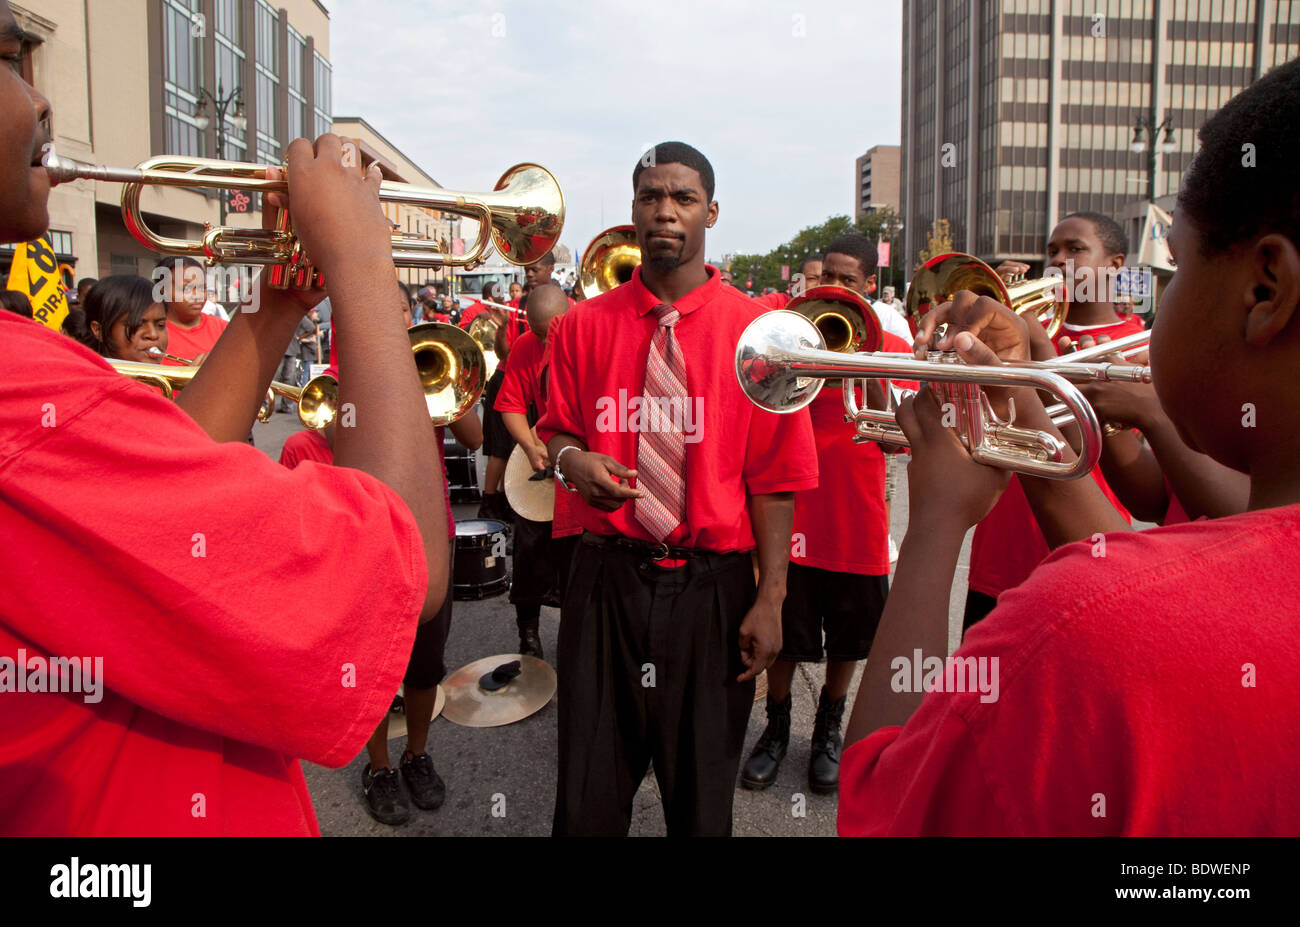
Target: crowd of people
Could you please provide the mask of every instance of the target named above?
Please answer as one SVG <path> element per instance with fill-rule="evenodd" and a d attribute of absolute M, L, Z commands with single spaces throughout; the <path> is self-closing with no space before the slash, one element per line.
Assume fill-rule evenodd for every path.
<path fill-rule="evenodd" d="M 501 512 L 499 468 L 513 441 L 557 481 L 553 521 L 515 524 L 515 605 L 521 652 L 540 654 L 539 606 L 560 602 L 554 835 L 626 835 L 636 790 L 653 766 L 670 834 L 729 835 L 736 783 L 760 790 L 774 781 L 791 739 L 790 689 L 798 662 L 827 660 L 812 736 L 808 787 L 837 794 L 840 834 L 1268 835 L 1300 833 L 1298 589 L 1300 521 L 1300 170 L 1290 152 L 1300 114 L 1300 60 L 1264 75 L 1207 122 L 1181 190 L 1171 243 L 1179 264 L 1150 341 L 1152 384 L 1096 383 L 1087 394 L 1111 429 L 1093 478 L 1055 481 L 978 464 L 948 426 L 937 394 L 922 384 L 896 412 L 909 444 L 909 522 L 891 584 L 885 446 L 851 441 L 837 388 L 790 415 L 760 410 L 738 385 L 733 354 L 745 328 L 772 306 L 727 285 L 705 258 L 705 238 L 718 219 L 713 165 L 693 146 L 665 141 L 631 170 L 632 216 L 643 261 L 627 283 L 574 305 L 551 276 L 551 255 L 528 267 L 518 299 L 487 289 L 501 365 L 478 416 L 457 421 L 457 438 L 489 453 L 484 511 Z M 414 304 L 398 289 L 377 171 L 346 165 L 335 135 L 288 146 L 288 194 L 266 194 L 266 209 L 285 209 L 329 292 L 261 289 L 259 311 L 212 316 L 185 260 L 163 258 L 155 278 L 107 277 L 85 292 L 85 328 L 70 338 L 11 312 L 0 312 L 0 435 L 7 449 L 0 512 L 10 578 L 0 589 L 0 654 L 103 657 L 104 687 L 95 700 L 67 690 L 6 690 L 0 722 L 0 829 L 9 834 L 319 834 L 298 759 L 338 768 L 367 750 L 361 789 L 375 818 L 396 824 L 457 788 L 436 774 L 426 735 L 451 620 L 450 573 L 455 536 L 440 453 L 406 335 Z M 967 365 L 1047 358 L 1133 329 L 1111 301 L 1074 302 L 1060 342 L 991 298 L 960 291 L 903 336 L 889 333 L 890 307 L 876 308 L 885 347 L 954 350 Z M 12 68 L 0 68 L 0 241 L 30 241 L 47 228 L 49 103 Z M 332 365 L 354 417 L 292 439 L 278 464 L 245 442 L 286 346 Z M 1101 269 L 1124 257 L 1110 218 L 1075 212 L 1051 230 L 1045 259 Z M 877 265 L 870 241 L 838 237 L 805 273 L 868 307 Z M 202 364 L 173 402 L 116 372 L 103 358 L 155 361 Z M 988 388 L 993 410 L 1071 445 L 1033 389 Z M 964 643 L 948 657 L 949 599 L 965 532 L 977 525 Z M 386 740 L 387 708 L 405 679 L 410 737 L 394 771 Z M 743 746 L 758 674 L 768 671 L 767 728 L 746 759 Z M 0 0 L 0 55 L 20 56 L 23 33 Z M 455 306 L 416 294 L 421 310 L 452 319 Z M 1126 512 L 1160 515 L 1161 526 L 1135 533 Z M 877 405 L 891 385 L 872 381 L 857 401 Z M 854 670 L 869 655 L 844 732 Z M 1260 156 L 1242 169 L 1243 137 Z"/>

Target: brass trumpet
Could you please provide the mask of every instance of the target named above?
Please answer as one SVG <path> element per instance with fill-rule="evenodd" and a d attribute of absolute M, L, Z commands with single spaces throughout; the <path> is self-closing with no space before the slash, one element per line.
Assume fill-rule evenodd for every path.
<path fill-rule="evenodd" d="M 207 263 L 265 265 L 271 267 L 268 283 L 277 288 L 318 286 L 321 281 L 293 230 L 287 211 L 281 213 L 276 229 L 209 228 L 199 241 L 162 237 L 148 226 L 140 207 L 140 195 L 144 185 L 241 190 L 252 193 L 287 192 L 287 180 L 267 180 L 264 165 L 177 156 L 154 157 L 133 169 L 98 166 L 60 157 L 51 148 L 43 162 L 52 185 L 82 179 L 123 183 L 121 206 L 126 229 L 143 245 L 159 253 L 204 259 Z M 439 242 L 395 233 L 392 238 L 393 260 L 398 267 L 479 266 L 492 243 L 505 260 L 517 265 L 531 264 L 549 252 L 559 240 L 565 214 L 562 192 L 552 173 L 537 164 L 523 163 L 506 170 L 490 193 L 469 194 L 388 181 L 381 183 L 380 201 L 431 208 L 472 218 L 481 224 L 475 245 L 463 255 L 443 254 Z"/>
<path fill-rule="evenodd" d="M 827 285 L 813 288 L 787 302 L 785 309 L 799 313 L 813 323 L 822 337 L 826 350 L 842 353 L 877 352 L 882 344 L 882 327 L 876 314 L 860 295 L 843 287 Z"/>
<path fill-rule="evenodd" d="M 1054 337 L 1066 318 L 1069 303 L 1060 275 L 1028 280 L 1019 275 L 1006 281 L 988 265 L 972 255 L 954 252 L 934 257 L 916 271 L 906 299 L 906 313 L 918 327 L 924 315 L 940 304 L 951 301 L 956 291 L 964 289 L 993 298 L 1023 317 L 1045 324 L 1049 338 Z"/>
<path fill-rule="evenodd" d="M 618 225 L 605 230 L 595 237 L 585 250 L 580 265 L 579 285 L 585 298 L 601 294 L 631 280 L 634 269 L 642 262 L 641 250 L 637 242 L 635 228 L 631 225 Z"/>
<path fill-rule="evenodd" d="M 828 351 L 820 330 L 803 315 L 788 310 L 776 310 L 759 316 L 746 328 L 735 352 L 735 371 L 742 390 L 756 406 L 777 413 L 793 412 L 811 403 L 828 379 L 841 379 L 846 421 L 854 425 L 856 442 L 871 440 L 901 446 L 910 446 L 896 418 L 891 390 L 885 390 L 889 410 L 859 409 L 854 393 L 858 379 L 912 379 L 937 384 L 942 399 L 955 409 L 957 432 L 974 459 L 985 464 L 1050 479 L 1076 479 L 1091 471 L 1101 452 L 1101 431 L 1095 412 L 1071 381 L 1107 380 L 1150 381 L 1149 368 L 1079 363 L 1022 363 L 997 366 L 965 365 L 954 351 L 931 351 L 925 361 L 906 354 L 847 354 Z M 1075 462 L 1064 461 L 1066 443 L 1048 432 L 1020 427 L 998 419 L 981 386 L 1032 387 L 1055 394 L 1080 427 L 1083 442 Z"/>
<path fill-rule="evenodd" d="M 442 323 L 426 323 L 409 328 L 408 335 L 432 424 L 438 426 L 449 425 L 470 411 L 479 398 L 486 383 L 484 355 L 475 341 L 458 327 Z M 311 378 L 302 388 L 276 381 L 271 383 L 269 393 L 289 399 L 297 405 L 298 416 L 303 425 L 314 430 L 323 429 L 334 420 L 340 409 L 338 379 L 327 373 Z M 168 367 L 155 364 L 106 359 L 118 372 L 159 388 L 167 399 L 173 399 L 176 391 L 190 384 L 200 367 Z M 262 409 L 269 420 L 269 397 Z"/>

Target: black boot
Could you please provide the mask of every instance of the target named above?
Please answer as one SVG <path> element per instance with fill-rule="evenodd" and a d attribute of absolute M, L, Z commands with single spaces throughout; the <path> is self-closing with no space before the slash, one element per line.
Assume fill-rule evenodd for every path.
<path fill-rule="evenodd" d="M 847 698 L 830 700 L 824 687 L 820 694 L 812 741 L 808 775 L 811 791 L 820 794 L 830 794 L 838 791 L 838 777 L 842 740 L 840 728 Z"/>
<path fill-rule="evenodd" d="M 781 762 L 787 752 L 790 734 L 792 697 L 788 695 L 783 702 L 774 703 L 769 695 L 766 705 L 768 723 L 752 751 L 741 773 L 741 784 L 748 789 L 765 789 L 775 781 Z"/>
<path fill-rule="evenodd" d="M 517 615 L 517 623 L 519 634 L 519 654 L 528 655 L 544 660 L 542 644 L 540 640 L 539 629 L 539 621 L 538 617 L 524 618 Z"/>

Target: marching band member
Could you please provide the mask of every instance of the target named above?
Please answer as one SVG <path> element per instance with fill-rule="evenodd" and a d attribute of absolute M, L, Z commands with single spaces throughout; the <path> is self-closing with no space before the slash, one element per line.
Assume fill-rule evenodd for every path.
<path fill-rule="evenodd" d="M 149 353 L 150 347 L 166 354 L 170 348 L 166 309 L 154 300 L 153 287 L 148 280 L 134 275 L 115 275 L 98 280 L 87 294 L 83 304 L 96 349 L 103 356 L 134 362 L 155 363 L 159 360 Z"/>
<path fill-rule="evenodd" d="M 1080 385 L 1081 390 L 1103 422 L 1122 423 L 1141 432 L 1149 447 L 1134 439 L 1131 431 L 1123 430 L 1105 435 L 1100 464 L 1108 483 L 1124 506 L 1141 520 L 1165 524 L 1177 523 L 1203 517 L 1217 518 L 1246 512 L 1249 493 L 1249 478 L 1188 447 L 1161 406 L 1152 384 L 1099 381 Z M 1080 350 L 1094 346 L 1091 336 L 1081 338 Z M 1117 364 L 1130 363 L 1119 356 L 1108 359 Z"/>
<path fill-rule="evenodd" d="M 1127 246 L 1122 230 L 1112 219 L 1096 213 L 1074 213 L 1062 219 L 1052 231 L 1047 247 L 1047 266 L 1059 269 L 1065 277 L 1090 277 L 1097 282 L 1092 290 L 1070 287 L 1076 294 L 1094 296 L 1094 300 L 1070 300 L 1069 313 L 1060 331 L 1069 337 L 1120 337 L 1143 330 L 1141 319 L 1133 315 L 1121 317 L 1102 282 L 1110 270 L 1122 267 Z M 971 545 L 969 583 L 963 627 L 966 631 L 991 611 L 1001 593 L 1020 584 L 1056 545 L 1049 542 L 1026 500 L 1022 477 L 1013 476 L 1009 487 L 986 518 L 976 527 Z M 1031 329 L 1033 359 L 1044 360 L 1058 355 L 1059 344 L 1054 345 L 1043 330 Z M 1127 521 L 1130 516 L 1106 482 L 1100 467 L 1092 475 Z M 1006 261 L 996 269 L 999 274 L 1025 273 L 1029 265 Z M 1120 440 L 1134 441 L 1131 434 Z"/>
<path fill-rule="evenodd" d="M 578 514 L 584 528 L 565 597 L 559 636 L 558 771 L 554 834 L 626 834 L 634 795 L 652 761 L 659 782 L 669 834 L 729 834 L 736 775 L 753 698 L 753 680 L 779 653 L 794 491 L 816 486 L 816 458 L 808 415 L 763 413 L 745 398 L 734 377 L 734 346 L 759 309 L 739 291 L 721 285 L 717 269 L 705 264 L 705 232 L 718 218 L 712 166 L 700 152 L 678 141 L 659 144 L 633 169 L 633 219 L 643 260 L 629 282 L 585 302 L 564 318 L 553 340 L 547 411 L 537 426 L 562 485 L 572 485 L 585 501 Z M 758 546 L 758 589 L 750 551 Z"/>
<path fill-rule="evenodd" d="M 152 279 L 165 305 L 172 354 L 192 360 L 195 365 L 203 362 L 229 324 L 216 316 L 204 313 L 203 308 L 206 303 L 206 272 L 202 263 L 191 257 L 168 257 L 159 258 L 153 270 Z M 181 362 L 163 358 L 162 364 L 181 366 Z"/>
<path fill-rule="evenodd" d="M 315 144 L 299 139 L 288 148 L 293 204 L 268 194 L 268 205 L 290 208 L 303 247 L 328 278 L 342 344 L 343 399 L 366 410 L 336 436 L 337 467 L 287 470 L 244 443 L 283 349 L 301 314 L 323 295 L 262 290 L 260 312 L 238 313 L 202 368 L 174 403 L 114 371 L 96 354 L 38 323 L 0 312 L 0 436 L 11 454 L 0 489 L 0 536 L 11 538 L 0 596 L 0 652 L 9 662 L 82 657 L 105 668 L 97 682 L 65 677 L 62 691 L 17 691 L 7 671 L 0 754 L 0 830 L 7 834 L 147 835 L 320 834 L 297 756 L 334 768 L 350 762 L 391 703 L 420 621 L 435 617 L 448 581 L 442 488 L 427 478 L 433 431 L 408 427 L 428 415 L 404 330 L 369 313 L 377 293 L 392 294 L 391 227 L 380 206 L 378 170 L 365 177 L 343 166 L 340 139 L 325 134 Z M 40 165 L 51 107 L 11 66 L 0 67 L 0 241 L 30 241 L 48 228 L 48 174 Z M 23 36 L 5 0 L 0 0 L 0 56 L 10 63 L 23 55 Z M 154 504 L 142 518 L 138 494 L 119 491 L 146 472 Z M 311 598 L 323 583 L 332 591 L 307 614 L 283 605 Z"/>
<path fill-rule="evenodd" d="M 1033 481 L 1086 531 L 1106 532 L 1104 557 L 1093 539 L 1063 547 L 1003 597 L 923 693 L 910 655 L 945 654 L 949 585 L 933 581 L 956 567 L 963 535 L 992 504 L 1007 475 L 974 462 L 942 421 L 929 392 L 903 404 L 899 419 L 911 442 L 911 521 L 895 579 L 875 646 L 884 658 L 868 663 L 849 726 L 842 773 L 838 824 L 841 834 L 1157 835 L 1228 836 L 1300 833 L 1300 761 L 1294 748 L 1300 733 L 1293 693 L 1300 687 L 1300 644 L 1292 617 L 1300 613 L 1300 467 L 1300 394 L 1292 384 L 1300 358 L 1300 172 L 1288 153 L 1300 113 L 1300 60 L 1277 67 L 1229 102 L 1200 129 L 1201 147 L 1184 177 L 1170 239 L 1179 267 L 1163 296 L 1150 347 L 1155 389 L 1163 409 L 1188 445 L 1251 477 L 1248 512 L 1139 532 L 1128 531 L 1093 481 Z M 972 362 L 996 361 L 987 344 L 1001 343 L 1000 356 L 1024 356 L 1028 327 L 990 299 L 963 292 L 933 320 L 951 323 L 946 341 Z M 1020 390 L 1016 409 L 1032 427 L 1052 428 L 1034 390 Z M 1240 140 L 1246 137 L 1271 156 L 1243 170 Z M 985 668 L 994 685 L 976 690 L 956 683 Z M 1246 403 L 1269 427 L 1254 430 L 1242 421 Z"/>
<path fill-rule="evenodd" d="M 791 725 L 791 686 L 798 662 L 826 662 L 825 682 L 818 699 L 807 776 L 811 790 L 824 795 L 837 791 L 841 740 L 840 728 L 848 692 L 858 662 L 866 659 L 888 595 L 890 562 L 889 519 L 885 496 L 886 456 L 876 442 L 854 443 L 852 429 L 845 428 L 843 400 L 839 388 L 824 388 L 809 407 L 817 445 L 819 486 L 795 494 L 794 530 L 782 620 L 782 653 L 768 671 L 767 725 L 742 770 L 741 781 L 746 788 L 762 789 L 772 785 L 787 751 Z M 861 235 L 842 235 L 828 245 L 820 275 L 821 284 L 842 286 L 861 295 L 867 312 L 866 291 L 875 283 L 876 246 Z M 884 331 L 881 351 L 910 351 L 910 342 Z M 880 381 L 870 381 L 869 393 L 876 392 Z M 869 404 L 883 407 L 882 393 Z"/>
<path fill-rule="evenodd" d="M 569 307 L 565 292 L 554 282 L 534 286 L 527 295 L 527 319 L 530 330 L 516 340 L 495 406 L 515 442 L 524 448 L 534 472 L 543 472 L 551 465 L 546 446 L 537 439 L 531 427 L 546 413 L 551 345 L 548 330 Z M 532 521 L 516 513 L 510 602 L 515 605 L 520 653 L 544 658 L 539 632 L 540 609 L 543 604 L 559 604 L 577 540 L 576 531 L 552 538 L 555 519 L 544 522 Z M 561 490 L 557 495 L 555 517 L 570 506 Z"/>
<path fill-rule="evenodd" d="M 819 254 L 807 256 L 802 262 L 800 270 L 801 279 L 796 293 L 796 282 L 792 281 L 790 290 L 786 292 L 775 292 L 759 296 L 753 297 L 753 301 L 769 309 L 783 309 L 792 297 L 819 285 L 823 262 L 823 255 Z"/>

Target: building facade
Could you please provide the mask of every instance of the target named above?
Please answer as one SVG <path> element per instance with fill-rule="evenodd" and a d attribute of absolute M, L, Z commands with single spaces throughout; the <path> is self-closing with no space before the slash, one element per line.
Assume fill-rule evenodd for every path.
<path fill-rule="evenodd" d="M 906 267 L 914 268 L 935 219 L 949 219 L 954 247 L 994 263 L 1008 258 L 1041 263 L 1046 237 L 1060 216 L 1090 209 L 1128 222 L 1133 242 L 1148 198 L 1168 208 L 1197 147 L 1196 130 L 1227 100 L 1271 68 L 1300 55 L 1300 0 L 903 0 L 902 189 Z M 1150 168 L 1151 151 L 1157 152 L 1154 173 Z"/>
<path fill-rule="evenodd" d="M 289 140 L 330 130 L 332 118 L 332 73 L 329 61 L 329 13 L 319 0 L 14 0 L 9 5 L 33 44 L 27 68 L 33 85 L 50 99 L 53 108 L 52 137 L 60 154 L 85 161 L 128 167 L 162 154 L 266 163 L 281 163 Z M 120 273 L 149 274 L 157 255 L 135 242 L 121 222 L 120 185 L 81 181 L 55 187 L 50 196 L 51 232 L 60 260 L 72 267 L 76 278 Z M 146 220 L 160 234 L 184 239 L 201 235 L 204 224 L 218 225 L 224 203 L 215 190 L 145 187 L 140 201 Z M 261 227 L 257 198 L 223 197 L 228 226 Z M 238 89 L 242 107 L 228 106 L 221 132 L 224 147 L 219 152 L 215 98 L 225 98 Z M 0 274 L 8 271 L 9 255 L 0 250 Z"/>
<path fill-rule="evenodd" d="M 879 208 L 887 206 L 895 212 L 900 211 L 900 145 L 876 145 L 855 161 L 855 181 L 854 210 L 855 220 Z"/>

